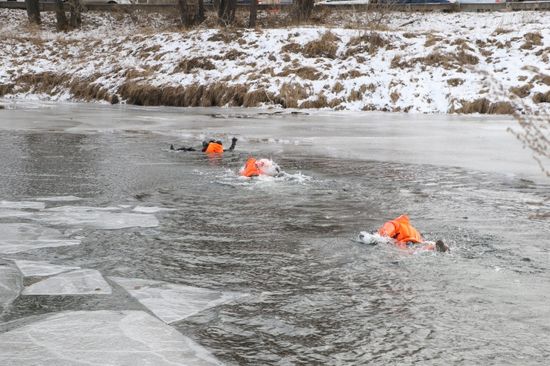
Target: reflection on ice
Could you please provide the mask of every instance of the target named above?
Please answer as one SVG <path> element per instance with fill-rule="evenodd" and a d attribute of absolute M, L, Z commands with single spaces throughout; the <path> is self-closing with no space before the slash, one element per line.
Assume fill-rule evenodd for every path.
<path fill-rule="evenodd" d="M 76 267 L 57 265 L 51 264 L 46 262 L 19 260 L 14 261 L 20 270 L 23 275 L 27 277 L 34 276 L 50 276 L 71 270 L 80 269 L 80 267 Z"/>
<path fill-rule="evenodd" d="M 64 237 L 60 231 L 53 229 L 43 227 L 39 225 L 16 223 L 8 223 L 4 224 L 0 224 L 0 232 L 2 235 L 0 238 L 0 253 L 15 253 L 39 248 L 64 246 L 81 244 L 79 240 L 71 240 Z"/>
<path fill-rule="evenodd" d="M 173 366 L 178 365 L 221 365 L 207 350 L 145 312 L 137 311 L 78 311 L 59 313 L 37 322 L 0 334 L 0 364 L 24 366 L 37 365 L 137 365 Z"/>
<path fill-rule="evenodd" d="M 97 270 L 87 269 L 81 269 L 63 273 L 46 279 L 26 287 L 23 291 L 22 295 L 76 295 L 99 294 L 111 294 L 111 288 Z"/>
<path fill-rule="evenodd" d="M 8 304 L 16 298 L 17 298 L 21 290 L 22 284 L 22 280 L 21 276 L 19 272 L 16 268 L 10 266 L 4 263 L 0 262 L 0 313 L 5 305 Z"/>
<path fill-rule="evenodd" d="M 36 215 L 38 221 L 53 225 L 87 226 L 99 229 L 120 229 L 134 227 L 155 227 L 160 224 L 154 215 L 137 213 L 133 213 L 119 212 L 120 208 L 112 207 L 101 208 L 97 207 L 77 206 L 62 206 L 48 209 L 42 211 Z"/>
<path fill-rule="evenodd" d="M 161 319 L 167 323 L 172 323 L 186 318 L 196 314 L 204 310 L 235 299 L 241 295 L 233 293 L 226 293 L 218 291 L 175 284 L 159 281 L 139 279 L 132 279 L 116 277 L 109 277 L 123 287 L 140 302 L 148 308 Z"/>

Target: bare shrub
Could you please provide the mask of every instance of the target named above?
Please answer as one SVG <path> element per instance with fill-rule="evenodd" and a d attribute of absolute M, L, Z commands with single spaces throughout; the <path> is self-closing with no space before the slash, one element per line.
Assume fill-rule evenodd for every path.
<path fill-rule="evenodd" d="M 400 99 L 401 95 L 396 91 L 395 91 L 390 94 L 390 98 L 393 104 L 394 102 L 394 104 Z"/>
<path fill-rule="evenodd" d="M 13 84 L 0 84 L 0 97 L 5 95 L 7 94 L 11 94 L 13 90 L 15 85 Z"/>
<path fill-rule="evenodd" d="M 198 69 L 211 70 L 215 69 L 215 65 L 208 59 L 201 57 L 195 57 L 190 59 L 184 59 L 175 67 L 173 72 L 176 73 L 180 72 L 187 73 L 191 73 L 194 69 Z"/>
<path fill-rule="evenodd" d="M 351 102 L 362 100 L 363 94 L 360 90 L 352 89 L 350 93 L 347 98 L 348 101 Z"/>
<path fill-rule="evenodd" d="M 332 59 L 336 58 L 336 54 L 338 49 L 338 43 L 340 39 L 334 34 L 331 32 L 325 32 L 319 39 L 306 43 L 303 48 L 302 52 L 304 56 L 312 58 L 319 57 L 331 58 Z"/>
<path fill-rule="evenodd" d="M 365 74 L 356 69 L 353 69 L 339 75 L 339 78 L 342 79 L 351 79 L 358 78 L 362 76 L 365 76 Z"/>

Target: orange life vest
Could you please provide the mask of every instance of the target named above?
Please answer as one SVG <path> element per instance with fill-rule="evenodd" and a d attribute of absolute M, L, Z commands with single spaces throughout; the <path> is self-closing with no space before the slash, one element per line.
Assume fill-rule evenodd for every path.
<path fill-rule="evenodd" d="M 224 152 L 224 150 L 222 144 L 214 142 L 210 142 L 208 145 L 206 151 L 205 149 L 205 153 L 211 153 L 220 154 Z"/>
<path fill-rule="evenodd" d="M 258 176 L 260 175 L 260 171 L 256 164 L 256 159 L 252 158 L 249 158 L 245 164 L 245 166 L 243 170 L 239 173 L 243 176 L 249 177 Z"/>
<path fill-rule="evenodd" d="M 395 219 L 387 222 L 379 229 L 378 233 L 382 236 L 386 236 L 390 237 L 394 239 L 400 244 L 405 244 L 409 242 L 417 243 L 421 243 L 424 241 L 420 233 L 410 224 L 408 215 L 401 215 Z"/>

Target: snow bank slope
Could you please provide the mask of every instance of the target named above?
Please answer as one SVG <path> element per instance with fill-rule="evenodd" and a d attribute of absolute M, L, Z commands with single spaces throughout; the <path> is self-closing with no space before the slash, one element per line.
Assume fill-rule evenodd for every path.
<path fill-rule="evenodd" d="M 394 17 L 389 31 L 378 32 L 365 30 L 337 28 L 302 28 L 265 29 L 260 31 L 203 29 L 188 32 L 143 30 L 124 20 L 114 21 L 108 14 L 87 13 L 84 22 L 87 26 L 81 31 L 65 34 L 53 33 L 51 21 L 39 30 L 29 30 L 25 25 L 25 12 L 1 9 L 0 24 L 5 24 L 0 41 L 0 95 L 60 100 L 85 100 L 126 101 L 133 104 L 191 106 L 234 105 L 251 106 L 277 104 L 286 107 L 400 111 L 438 113 L 456 112 L 509 113 L 511 108 L 507 101 L 511 95 L 518 95 L 527 104 L 550 102 L 550 27 L 545 24 L 544 13 L 465 13 L 420 15 L 404 14 Z M 498 95 L 490 89 L 488 79 L 502 84 L 504 92 Z M 404 18 L 418 17 L 411 25 L 399 26 Z"/>

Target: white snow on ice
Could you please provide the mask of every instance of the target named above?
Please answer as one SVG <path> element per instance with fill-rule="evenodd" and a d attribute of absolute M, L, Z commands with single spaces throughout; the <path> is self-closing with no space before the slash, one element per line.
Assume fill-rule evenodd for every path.
<path fill-rule="evenodd" d="M 23 275 L 27 277 L 34 276 L 50 276 L 64 272 L 73 270 L 80 269 L 80 267 L 70 266 L 57 265 L 39 261 L 15 260 L 15 263 Z"/>
<path fill-rule="evenodd" d="M 139 366 L 143 365 L 154 366 L 193 366 L 222 365 L 207 350 L 147 313 L 140 311 L 81 311 L 57 313 L 45 319 L 0 334 L 0 365 L 33 366 L 44 365 L 67 366 L 79 365 L 96 366 Z"/>
<path fill-rule="evenodd" d="M 45 204 L 43 202 L 21 201 L 0 201 L 0 209 L 27 209 L 40 210 L 45 208 Z"/>
<path fill-rule="evenodd" d="M 77 295 L 100 294 L 111 294 L 111 288 L 98 271 L 91 269 L 80 269 L 62 273 L 33 284 L 25 288 L 22 293 L 24 295 Z"/>
<path fill-rule="evenodd" d="M 194 315 L 206 309 L 234 300 L 242 295 L 238 294 L 188 286 L 169 283 L 160 281 L 114 277 L 108 277 L 128 291 L 129 293 L 161 319 L 168 324 L 176 322 Z"/>
<path fill-rule="evenodd" d="M 0 313 L 5 305 L 9 303 L 19 296 L 22 288 L 22 278 L 20 272 L 15 268 L 6 264 L 2 264 L 0 261 Z"/>

